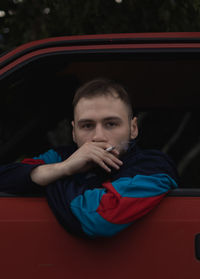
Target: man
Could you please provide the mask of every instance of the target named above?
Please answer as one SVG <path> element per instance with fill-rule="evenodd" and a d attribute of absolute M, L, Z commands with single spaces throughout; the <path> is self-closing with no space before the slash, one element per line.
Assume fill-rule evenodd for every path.
<path fill-rule="evenodd" d="M 74 146 L 52 150 L 32 159 L 27 159 L 22 162 L 0 167 L 0 190 L 10 192 L 25 192 L 35 189 L 45 189 L 49 205 L 60 223 L 69 231 L 78 235 L 87 237 L 110 236 L 115 234 L 127 227 L 136 220 L 146 214 L 157 205 L 170 189 L 177 187 L 177 177 L 175 168 L 169 158 L 158 151 L 149 150 L 143 151 L 137 148 L 135 140 L 138 134 L 137 118 L 133 116 L 132 110 L 128 96 L 123 87 L 112 81 L 104 79 L 97 79 L 85 84 L 76 92 L 73 103 L 74 107 L 74 119 L 72 123 Z"/>

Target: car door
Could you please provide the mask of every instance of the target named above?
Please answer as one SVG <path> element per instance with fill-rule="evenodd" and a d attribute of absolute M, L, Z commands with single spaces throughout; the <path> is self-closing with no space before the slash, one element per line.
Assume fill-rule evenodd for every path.
<path fill-rule="evenodd" d="M 159 206 L 146 216 L 118 235 L 108 239 L 85 240 L 71 236 L 60 226 L 48 207 L 45 198 L 34 194 L 24 197 L 2 193 L 0 199 L 0 234 L 3 240 L 1 247 L 1 271 L 5 278 L 20 274 L 22 278 L 37 278 L 65 276 L 69 278 L 111 278 L 145 278 L 149 276 L 153 278 L 198 278 L 200 270 L 200 208 L 199 170 L 198 166 L 199 156 L 199 108 L 200 104 L 199 83 L 200 49 L 200 33 L 160 33 L 155 34 L 119 34 L 52 38 L 26 44 L 0 57 L 1 109 L 1 138 L 0 155 L 1 163 L 18 160 L 57 145 L 64 141 L 59 137 L 63 122 L 69 124 L 71 119 L 71 101 L 75 90 L 81 83 L 94 77 L 104 76 L 115 79 L 125 84 L 131 93 L 131 98 L 137 114 L 140 128 L 138 143 L 143 148 L 157 148 L 165 152 L 174 159 L 180 174 L 180 188 L 169 193 Z M 70 137 L 66 139 L 66 134 L 70 134 L 69 126 L 63 140 L 71 141 Z"/>

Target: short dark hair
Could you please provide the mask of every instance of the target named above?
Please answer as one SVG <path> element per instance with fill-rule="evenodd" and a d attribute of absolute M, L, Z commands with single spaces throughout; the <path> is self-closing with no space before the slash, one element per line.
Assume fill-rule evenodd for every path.
<path fill-rule="evenodd" d="M 81 98 L 91 98 L 99 96 L 106 96 L 110 95 L 117 98 L 121 99 L 122 102 L 127 106 L 128 110 L 128 115 L 131 119 L 133 116 L 133 114 L 131 102 L 128 94 L 124 87 L 120 84 L 112 80 L 111 80 L 104 78 L 99 78 L 90 81 L 82 85 L 76 92 L 73 99 L 73 107 L 74 109 Z M 117 97 L 116 95 L 117 92 Z"/>

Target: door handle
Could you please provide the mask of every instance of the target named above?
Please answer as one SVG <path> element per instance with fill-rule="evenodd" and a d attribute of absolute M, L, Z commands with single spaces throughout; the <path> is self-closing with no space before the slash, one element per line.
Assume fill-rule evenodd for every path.
<path fill-rule="evenodd" d="M 196 259 L 200 261 L 200 233 L 199 233 L 195 235 L 195 244 L 194 242 L 195 246 L 195 255 Z"/>

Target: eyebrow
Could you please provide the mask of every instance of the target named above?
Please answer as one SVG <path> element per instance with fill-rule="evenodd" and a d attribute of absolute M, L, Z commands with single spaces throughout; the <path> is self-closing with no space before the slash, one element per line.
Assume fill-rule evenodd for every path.
<path fill-rule="evenodd" d="M 122 121 L 120 117 L 113 116 L 109 117 L 103 118 L 103 121 L 108 121 L 113 120 L 118 121 Z M 85 118 L 78 120 L 78 122 L 76 123 L 81 124 L 87 122 L 95 122 L 93 119 Z"/>
<path fill-rule="evenodd" d="M 91 119 L 80 119 L 80 121 L 79 119 L 77 123 L 80 124 L 88 122 L 95 122 Z"/>
<path fill-rule="evenodd" d="M 115 116 L 111 117 L 113 116 L 105 118 L 102 120 L 107 121 L 113 120 L 116 121 L 121 121 L 123 120 L 119 117 Z"/>

